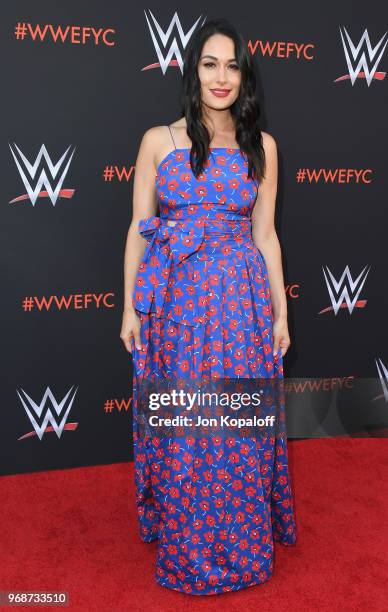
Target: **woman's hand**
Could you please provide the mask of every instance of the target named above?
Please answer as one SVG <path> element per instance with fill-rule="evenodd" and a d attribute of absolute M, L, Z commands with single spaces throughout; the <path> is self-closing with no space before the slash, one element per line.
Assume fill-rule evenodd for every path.
<path fill-rule="evenodd" d="M 274 354 L 275 356 L 280 348 L 283 357 L 285 355 L 290 345 L 290 339 L 288 330 L 287 317 L 282 317 L 274 320 L 273 325 L 274 347 Z"/>
<path fill-rule="evenodd" d="M 123 316 L 120 337 L 124 344 L 127 351 L 132 352 L 132 343 L 134 339 L 136 349 L 141 349 L 141 345 L 140 334 L 141 325 L 140 320 L 136 313 L 134 309 L 124 311 Z"/>

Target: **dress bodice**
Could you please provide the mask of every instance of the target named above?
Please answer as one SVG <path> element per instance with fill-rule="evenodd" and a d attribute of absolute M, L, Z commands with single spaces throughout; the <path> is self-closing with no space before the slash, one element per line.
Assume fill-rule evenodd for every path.
<path fill-rule="evenodd" d="M 221 147 L 210 148 L 210 153 L 202 173 L 197 177 L 193 174 L 190 164 L 190 149 L 178 148 L 171 151 L 158 165 L 156 177 L 156 188 L 159 201 L 161 219 L 181 219 L 200 218 L 224 220 L 238 220 L 242 217 L 249 218 L 255 203 L 257 195 L 258 182 L 248 178 L 248 163 L 240 149 Z"/>
<path fill-rule="evenodd" d="M 200 282 L 209 274 L 210 264 L 225 270 L 225 265 L 231 275 L 235 264 L 243 280 L 255 274 L 252 265 L 259 272 L 263 263 L 262 257 L 252 240 L 251 227 L 251 215 L 257 196 L 257 183 L 247 177 L 248 164 L 239 148 L 211 148 L 209 157 L 202 173 L 196 178 L 190 167 L 190 149 L 176 149 L 167 154 L 158 166 L 155 181 L 159 201 L 160 217 L 156 215 L 139 220 L 138 231 L 148 242 L 136 278 L 133 306 L 140 312 L 155 312 L 157 317 L 165 317 L 190 326 L 199 326 L 209 319 L 206 296 L 210 288 L 209 282 Z"/>

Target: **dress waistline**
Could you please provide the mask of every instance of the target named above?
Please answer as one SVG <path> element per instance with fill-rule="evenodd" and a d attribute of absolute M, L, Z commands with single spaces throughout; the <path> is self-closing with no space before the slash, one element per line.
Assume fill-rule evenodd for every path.
<path fill-rule="evenodd" d="M 143 312 L 149 312 L 154 309 L 159 317 L 163 315 L 166 295 L 173 264 L 177 273 L 181 267 L 186 268 L 191 255 L 199 250 L 201 246 L 206 243 L 207 238 L 225 235 L 228 240 L 231 236 L 238 245 L 252 241 L 250 218 L 246 217 L 236 220 L 194 218 L 182 219 L 161 218 L 156 215 L 140 220 L 138 226 L 139 233 L 147 240 L 147 245 L 141 262 L 139 266 L 132 303 L 135 308 Z M 189 313 L 187 323 L 194 325 L 197 321 Z M 182 269 L 182 277 L 189 277 L 189 271 Z M 168 225 L 166 221 L 176 221 L 175 225 Z"/>

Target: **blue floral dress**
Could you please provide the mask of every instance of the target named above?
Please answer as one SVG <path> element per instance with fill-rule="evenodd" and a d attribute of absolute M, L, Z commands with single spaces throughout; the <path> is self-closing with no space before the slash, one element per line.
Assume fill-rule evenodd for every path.
<path fill-rule="evenodd" d="M 239 148 L 212 148 L 203 172 L 197 179 L 190 167 L 190 150 L 175 148 L 158 165 L 156 181 L 160 215 L 141 219 L 138 230 L 148 242 L 138 270 L 132 303 L 141 321 L 141 349 L 133 348 L 133 425 L 136 499 L 141 539 L 146 542 L 158 539 L 156 581 L 163 586 L 193 595 L 207 595 L 236 590 L 265 582 L 273 573 L 275 540 L 289 546 L 296 542 L 296 528 L 287 452 L 287 440 L 284 427 L 252 439 L 229 435 L 164 437 L 146 435 L 139 429 L 138 398 L 142 382 L 163 378 L 215 379 L 260 378 L 283 379 L 282 353 L 274 357 L 272 329 L 273 319 L 267 270 L 264 258 L 252 239 L 250 218 L 257 194 L 257 184 L 247 177 L 248 164 Z"/>

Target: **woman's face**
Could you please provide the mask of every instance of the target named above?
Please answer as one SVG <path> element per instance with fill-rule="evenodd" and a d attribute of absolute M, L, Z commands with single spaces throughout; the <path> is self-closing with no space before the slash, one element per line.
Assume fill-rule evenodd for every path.
<path fill-rule="evenodd" d="M 203 46 L 201 55 L 198 64 L 198 73 L 201 85 L 201 90 L 202 102 L 213 109 L 218 110 L 226 109 L 234 103 L 238 96 L 241 82 L 241 73 L 235 58 L 234 41 L 228 37 L 220 34 L 215 34 L 209 38 Z"/>

